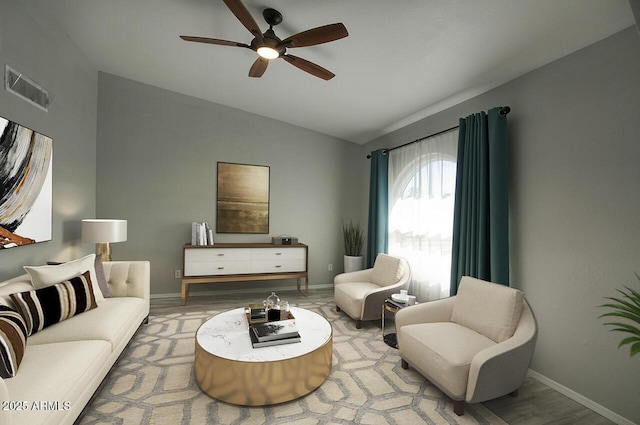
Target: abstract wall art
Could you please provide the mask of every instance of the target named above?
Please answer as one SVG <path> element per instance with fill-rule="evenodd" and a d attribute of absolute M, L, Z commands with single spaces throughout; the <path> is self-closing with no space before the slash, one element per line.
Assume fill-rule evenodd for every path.
<path fill-rule="evenodd" d="M 0 249 L 15 247 L 52 240 L 52 171 L 53 141 L 49 137 L 0 116 Z"/>
<path fill-rule="evenodd" d="M 269 233 L 269 192 L 270 168 L 266 166 L 261 166 L 218 162 L 217 179 L 217 210 L 216 233 L 252 233 L 265 234 Z"/>

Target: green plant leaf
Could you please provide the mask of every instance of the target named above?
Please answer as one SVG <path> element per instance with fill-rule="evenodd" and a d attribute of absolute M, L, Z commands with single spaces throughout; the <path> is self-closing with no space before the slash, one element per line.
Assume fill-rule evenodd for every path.
<path fill-rule="evenodd" d="M 619 348 L 627 344 L 636 343 L 640 343 L 640 337 L 636 337 L 634 336 L 632 337 L 628 337 L 622 340 L 619 345 L 618 348 Z"/>
<path fill-rule="evenodd" d="M 635 328 L 634 326 L 623 323 L 605 323 L 605 325 L 620 326 L 617 328 L 611 329 L 611 331 L 625 332 L 640 336 L 640 329 Z"/>
<path fill-rule="evenodd" d="M 640 315 L 633 313 L 629 313 L 625 311 L 621 311 L 623 312 L 612 312 L 601 315 L 600 317 L 618 317 L 625 318 L 640 324 Z"/>
<path fill-rule="evenodd" d="M 354 225 L 352 221 L 350 221 L 349 224 L 343 224 L 343 233 L 344 239 L 345 255 L 352 256 L 361 256 L 364 243 L 364 233 L 359 224 Z"/>
<path fill-rule="evenodd" d="M 637 303 L 634 299 L 632 295 L 627 294 L 620 290 L 618 290 L 624 297 L 626 299 L 621 299 L 611 298 L 614 299 L 620 303 L 625 305 L 633 309 L 637 309 L 640 308 Z"/>
<path fill-rule="evenodd" d="M 632 296 L 629 297 L 634 304 L 638 306 L 639 309 L 640 307 L 640 293 L 636 291 L 631 288 L 625 286 L 626 289 L 630 292 Z"/>
<path fill-rule="evenodd" d="M 627 309 L 628 311 L 632 311 L 638 313 L 640 312 L 640 307 L 632 303 L 616 298 L 610 297 L 606 297 L 606 299 L 612 300 L 618 302 L 618 304 L 605 304 L 601 307 L 606 307 Z"/>
<path fill-rule="evenodd" d="M 622 298 L 614 297 L 604 297 L 608 300 L 613 301 L 613 303 L 607 303 L 599 306 L 613 310 L 603 314 L 599 317 L 612 317 L 621 318 L 640 325 L 640 293 L 633 289 L 625 286 L 626 292 L 620 289 L 615 290 L 622 295 Z M 620 343 L 618 347 L 619 348 L 630 343 L 630 356 L 640 353 L 640 328 L 630 323 L 612 322 L 608 322 L 604 324 L 615 327 L 611 331 L 627 333 L 634 336 L 624 338 Z M 640 274 L 635 272 L 636 277 L 640 280 Z"/>

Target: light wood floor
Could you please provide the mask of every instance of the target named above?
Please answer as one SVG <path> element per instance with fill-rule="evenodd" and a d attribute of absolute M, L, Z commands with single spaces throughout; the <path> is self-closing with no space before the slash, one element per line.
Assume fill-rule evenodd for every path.
<path fill-rule="evenodd" d="M 613 425 L 613 422 L 536 380 L 529 377 L 520 389 L 517 397 L 505 396 L 482 404 L 487 407 L 509 424 L 522 425 L 541 425 L 545 424 L 562 425 Z M 269 295 L 268 288 L 262 293 L 243 293 L 195 296 L 191 297 L 186 306 L 181 306 L 180 298 L 156 298 L 151 300 L 151 314 L 168 314 L 176 312 L 195 311 L 200 311 L 233 305 L 245 305 L 251 302 L 258 302 Z M 333 298 L 333 289 L 316 289 L 310 288 L 309 300 L 325 300 Z M 296 301 L 305 298 L 295 290 L 278 292 L 279 296 L 295 306 Z"/>

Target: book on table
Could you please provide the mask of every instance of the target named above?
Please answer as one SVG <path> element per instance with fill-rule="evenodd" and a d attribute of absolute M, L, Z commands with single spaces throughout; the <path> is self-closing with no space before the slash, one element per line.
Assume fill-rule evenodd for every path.
<path fill-rule="evenodd" d="M 288 344 L 292 343 L 296 343 L 302 341 L 298 333 L 296 336 L 278 339 L 273 340 L 263 341 L 262 342 L 258 341 L 257 336 L 254 332 L 250 330 L 249 333 L 251 340 L 253 348 L 273 346 Z"/>
<path fill-rule="evenodd" d="M 280 340 L 293 337 L 299 337 L 298 329 L 294 319 L 283 320 L 263 323 L 258 323 L 250 325 L 250 333 L 254 334 L 258 342 L 263 342 L 276 340 Z"/>

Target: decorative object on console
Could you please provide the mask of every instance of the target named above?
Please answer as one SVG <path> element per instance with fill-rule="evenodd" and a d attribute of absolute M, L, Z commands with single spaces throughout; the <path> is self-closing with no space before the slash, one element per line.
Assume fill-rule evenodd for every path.
<path fill-rule="evenodd" d="M 191 245 L 197 246 L 208 245 L 214 245 L 214 241 L 213 232 L 207 222 L 192 222 Z"/>
<path fill-rule="evenodd" d="M 53 142 L 51 138 L 4 118 L 0 118 L 0 248 L 9 248 L 52 240 L 52 168 Z"/>
<path fill-rule="evenodd" d="M 262 166 L 217 162 L 217 204 L 216 233 L 248 233 L 265 234 L 269 233 L 269 191 L 270 167 Z"/>
<path fill-rule="evenodd" d="M 110 243 L 127 241 L 127 221 L 116 219 L 84 219 L 82 222 L 82 242 L 88 242 L 97 243 L 98 247 L 97 254 L 102 256 L 102 261 L 111 261 L 111 250 Z"/>
<path fill-rule="evenodd" d="M 272 244 L 277 245 L 294 245 L 298 244 L 298 238 L 289 236 L 282 235 L 277 237 L 272 237 Z"/>

